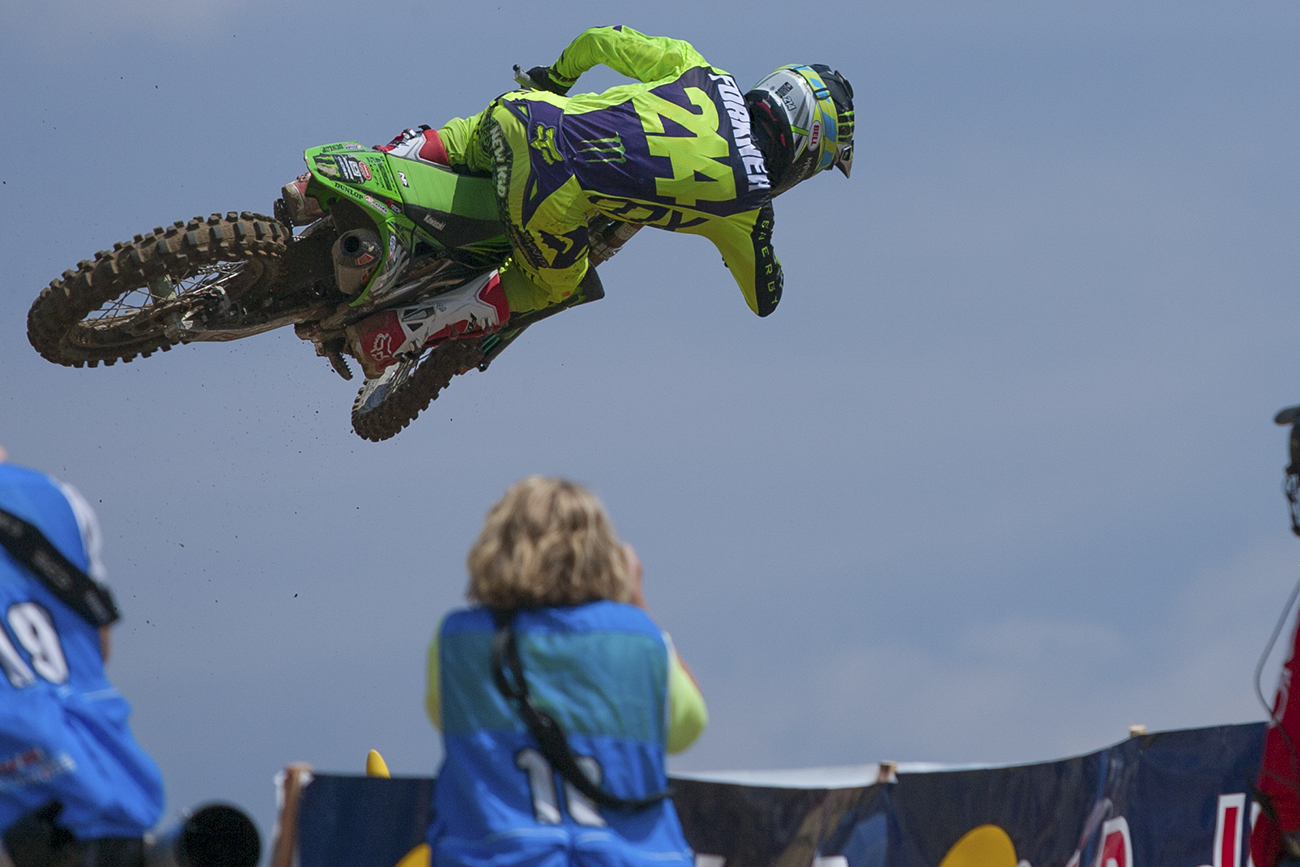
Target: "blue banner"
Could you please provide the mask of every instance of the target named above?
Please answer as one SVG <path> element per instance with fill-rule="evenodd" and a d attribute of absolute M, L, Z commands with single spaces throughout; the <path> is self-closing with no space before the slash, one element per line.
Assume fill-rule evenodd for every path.
<path fill-rule="evenodd" d="M 1262 754 L 1263 723 L 1144 734 L 1089 755 L 1033 765 L 930 770 L 902 765 L 886 781 L 863 785 L 838 785 L 834 770 L 808 776 L 796 785 L 761 785 L 718 778 L 674 779 L 674 802 L 701 867 L 1247 867 L 1248 838 L 1257 810 L 1249 797 Z M 304 791 L 297 824 L 300 867 L 392 867 L 419 846 L 430 819 L 431 780 L 316 775 Z"/>

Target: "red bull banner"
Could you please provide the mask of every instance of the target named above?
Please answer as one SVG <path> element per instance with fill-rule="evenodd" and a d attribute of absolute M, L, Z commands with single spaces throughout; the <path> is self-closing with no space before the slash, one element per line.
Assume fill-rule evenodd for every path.
<path fill-rule="evenodd" d="M 1250 796 L 1261 758 L 1264 724 L 1256 723 L 1139 735 L 1089 755 L 1030 765 L 942 769 L 904 764 L 877 774 L 871 765 L 858 775 L 880 781 L 844 783 L 845 774 L 834 769 L 773 775 L 781 784 L 767 785 L 760 774 L 695 776 L 673 779 L 674 800 L 698 867 L 1248 867 L 1248 836 L 1259 809 Z M 314 775 L 303 791 L 297 814 L 297 851 L 300 867 L 397 867 L 416 867 L 431 812 L 432 780 Z"/>

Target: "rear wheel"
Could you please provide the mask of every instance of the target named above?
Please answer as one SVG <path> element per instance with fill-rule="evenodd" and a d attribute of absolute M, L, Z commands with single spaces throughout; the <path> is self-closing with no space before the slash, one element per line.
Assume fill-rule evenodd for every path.
<path fill-rule="evenodd" d="M 399 433 L 426 408 L 450 382 L 453 377 L 476 367 L 484 360 L 480 339 L 448 340 L 419 358 L 400 361 L 388 367 L 380 377 L 367 380 L 360 390 L 354 402 L 352 417 L 354 431 L 364 439 L 377 442 L 388 439 Z"/>
<path fill-rule="evenodd" d="M 238 336 L 245 322 L 246 305 L 255 300 L 264 306 L 280 282 L 284 255 L 292 236 L 289 230 L 275 219 L 250 212 L 229 212 L 158 228 L 96 254 L 93 260 L 84 260 L 42 291 L 28 313 L 28 338 L 35 349 L 49 361 L 74 367 L 129 361 L 186 341 L 198 330 L 230 329 L 229 339 Z"/>

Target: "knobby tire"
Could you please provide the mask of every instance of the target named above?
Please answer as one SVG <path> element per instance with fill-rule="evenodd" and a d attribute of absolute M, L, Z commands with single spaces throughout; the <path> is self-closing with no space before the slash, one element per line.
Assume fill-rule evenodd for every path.
<path fill-rule="evenodd" d="M 363 386 L 354 402 L 352 417 L 353 428 L 357 435 L 369 441 L 379 442 L 397 435 L 426 408 L 450 382 L 455 375 L 476 367 L 482 360 L 481 339 L 461 339 L 447 341 L 429 352 L 419 363 L 414 372 L 386 393 L 367 402 L 367 386 Z"/>
<path fill-rule="evenodd" d="M 177 222 L 119 243 L 66 272 L 41 292 L 28 313 L 28 338 L 34 348 L 50 362 L 76 367 L 144 358 L 182 342 L 174 326 L 176 319 L 217 297 L 200 285 L 206 275 L 228 287 L 227 293 L 236 303 L 252 291 L 276 286 L 282 273 L 282 260 L 292 236 L 290 230 L 273 218 L 247 211 Z M 193 290 L 183 286 L 170 297 L 156 297 L 148 286 L 164 277 L 174 285 L 193 280 L 201 281 Z M 122 306 L 125 300 L 138 296 L 139 307 Z"/>

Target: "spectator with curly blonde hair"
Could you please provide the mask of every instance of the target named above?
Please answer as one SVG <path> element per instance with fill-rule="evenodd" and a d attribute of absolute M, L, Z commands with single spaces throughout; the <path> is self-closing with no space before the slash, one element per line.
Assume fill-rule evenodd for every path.
<path fill-rule="evenodd" d="M 484 526 L 468 555 L 470 583 L 467 595 L 471 601 L 490 607 L 510 609 L 576 605 L 597 600 L 632 602 L 632 596 L 627 559 L 610 520 L 601 503 L 581 486 L 566 480 L 531 476 L 515 484 L 489 512 Z"/>
<path fill-rule="evenodd" d="M 431 720 L 443 733 L 445 756 L 434 791 L 435 820 L 428 833 L 434 864 L 473 867 L 564 867 L 691 867 L 693 859 L 670 800 L 660 797 L 667 785 L 665 753 L 685 750 L 702 732 L 708 717 L 698 686 L 646 609 L 640 561 L 631 546 L 620 542 L 605 508 L 589 491 L 571 481 L 533 476 L 517 482 L 491 510 L 468 556 L 470 608 L 448 614 L 429 647 L 426 705 Z M 536 722 L 524 721 L 533 708 L 559 730 L 575 768 L 552 767 L 553 750 L 534 736 Z M 509 646 L 515 657 L 514 677 L 503 674 L 502 648 Z"/>

